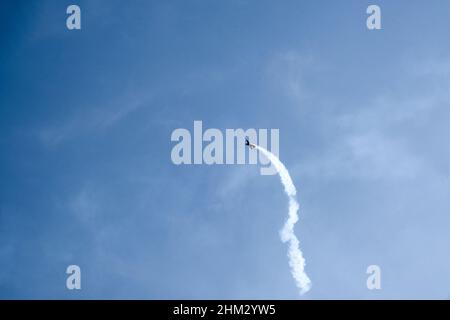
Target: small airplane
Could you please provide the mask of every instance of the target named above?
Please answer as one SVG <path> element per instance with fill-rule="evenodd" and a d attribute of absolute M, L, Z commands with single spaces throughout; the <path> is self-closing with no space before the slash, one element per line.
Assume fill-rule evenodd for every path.
<path fill-rule="evenodd" d="M 250 149 L 253 149 L 257 146 L 255 145 L 250 143 L 248 139 L 245 139 L 245 145 L 250 147 Z"/>

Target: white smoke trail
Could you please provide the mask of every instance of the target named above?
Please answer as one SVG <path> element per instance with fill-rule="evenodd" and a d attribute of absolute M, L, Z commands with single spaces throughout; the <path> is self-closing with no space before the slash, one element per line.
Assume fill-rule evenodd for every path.
<path fill-rule="evenodd" d="M 296 197 L 296 189 L 290 176 L 288 171 L 282 162 L 274 154 L 259 146 L 255 147 L 266 156 L 274 166 L 280 177 L 286 193 L 289 199 L 289 212 L 287 221 L 280 232 L 280 236 L 283 243 L 289 242 L 288 257 L 292 275 L 294 277 L 296 284 L 300 291 L 300 295 L 309 291 L 311 287 L 311 282 L 305 271 L 305 260 L 299 246 L 299 241 L 294 232 L 294 225 L 299 219 L 297 214 L 299 207 Z"/>

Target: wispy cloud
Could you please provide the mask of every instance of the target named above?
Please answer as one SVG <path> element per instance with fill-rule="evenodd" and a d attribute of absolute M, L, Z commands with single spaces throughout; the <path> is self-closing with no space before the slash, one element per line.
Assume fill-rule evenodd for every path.
<path fill-rule="evenodd" d="M 317 178 L 372 179 L 413 178 L 423 169 L 423 163 L 421 158 L 408 150 L 402 142 L 393 140 L 378 132 L 369 132 L 348 135 L 340 138 L 334 142 L 334 145 L 326 148 L 324 152 L 311 157 L 306 157 L 303 162 L 295 167 L 295 171 L 300 174 Z"/>
<path fill-rule="evenodd" d="M 305 98 L 309 97 L 310 93 L 305 76 L 306 71 L 310 71 L 314 66 L 314 60 L 310 57 L 302 55 L 294 51 L 284 51 L 286 52 L 281 52 L 273 56 L 270 60 L 266 68 L 265 73 L 271 87 L 285 96 L 298 102 L 300 102 Z"/>
<path fill-rule="evenodd" d="M 406 179 L 413 178 L 420 174 L 430 173 L 434 170 L 433 163 L 437 154 L 447 158 L 449 154 L 448 146 L 441 137 L 443 132 L 450 133 L 440 120 L 447 115 L 446 111 L 450 102 L 450 95 L 447 89 L 450 82 L 447 71 L 449 63 L 443 62 L 439 65 L 426 63 L 422 65 L 418 61 L 412 69 L 405 65 L 404 73 L 408 75 L 407 80 L 402 79 L 401 84 L 392 79 L 392 84 L 397 89 L 384 92 L 378 92 L 364 100 L 359 107 L 339 109 L 334 107 L 335 113 L 327 115 L 326 119 L 319 118 L 315 126 L 319 130 L 333 130 L 335 133 L 332 138 L 316 149 L 316 153 L 306 156 L 294 170 L 306 175 L 331 178 L 394 179 Z M 431 86 L 429 90 L 422 89 L 431 81 L 438 81 L 441 86 Z M 424 143 L 427 141 L 442 141 L 439 143 Z M 416 90 L 418 83 L 425 83 Z M 323 105 L 323 101 L 317 101 L 317 105 Z M 442 83 L 448 84 L 442 87 Z"/>
<path fill-rule="evenodd" d="M 138 99 L 131 96 L 126 99 L 119 99 L 119 101 L 111 102 L 107 106 L 101 107 L 95 107 L 70 115 L 59 124 L 49 125 L 38 130 L 38 138 L 46 147 L 54 147 L 66 141 L 81 135 L 104 131 L 124 120 L 128 115 L 136 111 L 145 105 L 147 99 Z"/>

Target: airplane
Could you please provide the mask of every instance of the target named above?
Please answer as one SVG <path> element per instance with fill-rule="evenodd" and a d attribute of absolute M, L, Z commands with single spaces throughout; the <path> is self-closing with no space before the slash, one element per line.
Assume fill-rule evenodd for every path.
<path fill-rule="evenodd" d="M 245 145 L 250 147 L 250 149 L 253 149 L 257 146 L 255 145 L 250 143 L 248 139 L 245 139 Z"/>

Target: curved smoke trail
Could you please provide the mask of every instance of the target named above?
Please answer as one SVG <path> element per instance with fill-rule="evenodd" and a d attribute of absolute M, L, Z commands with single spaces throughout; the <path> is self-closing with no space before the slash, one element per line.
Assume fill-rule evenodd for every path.
<path fill-rule="evenodd" d="M 303 294 L 310 290 L 311 286 L 311 281 L 305 272 L 305 260 L 299 246 L 299 241 L 294 232 L 294 225 L 299 219 L 297 214 L 299 207 L 296 197 L 296 189 L 290 176 L 288 171 L 281 161 L 273 154 L 267 150 L 259 146 L 254 146 L 267 157 L 274 166 L 280 177 L 286 193 L 289 199 L 289 209 L 288 218 L 280 232 L 280 236 L 283 243 L 289 242 L 288 257 L 292 275 L 294 277 L 296 284 L 300 291 L 300 294 Z"/>

